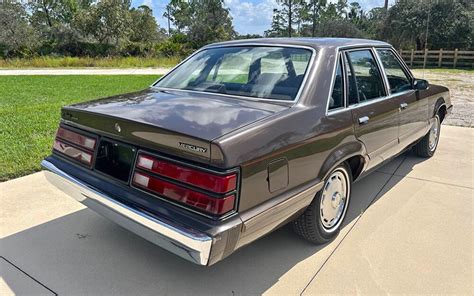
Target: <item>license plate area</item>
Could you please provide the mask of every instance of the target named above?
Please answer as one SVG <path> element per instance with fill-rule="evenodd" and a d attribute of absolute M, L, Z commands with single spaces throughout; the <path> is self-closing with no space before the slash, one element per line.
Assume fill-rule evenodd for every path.
<path fill-rule="evenodd" d="M 95 170 L 113 177 L 124 182 L 128 182 L 129 180 L 136 152 L 136 149 L 132 146 L 106 139 L 101 139 L 98 149 L 95 165 Z"/>

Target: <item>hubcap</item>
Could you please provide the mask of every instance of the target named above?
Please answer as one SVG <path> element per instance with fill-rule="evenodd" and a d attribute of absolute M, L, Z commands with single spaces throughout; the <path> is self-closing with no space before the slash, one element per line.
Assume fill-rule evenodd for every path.
<path fill-rule="evenodd" d="M 325 184 L 322 192 L 320 206 L 320 220 L 324 228 L 329 232 L 336 230 L 338 228 L 344 217 L 348 201 L 349 191 L 349 179 L 347 173 L 342 168 L 332 173 Z"/>
<path fill-rule="evenodd" d="M 434 151 L 436 148 L 438 142 L 440 125 L 440 121 L 438 116 L 435 116 L 435 122 L 434 122 L 432 127 L 431 128 L 429 138 L 429 147 L 430 151 Z"/>

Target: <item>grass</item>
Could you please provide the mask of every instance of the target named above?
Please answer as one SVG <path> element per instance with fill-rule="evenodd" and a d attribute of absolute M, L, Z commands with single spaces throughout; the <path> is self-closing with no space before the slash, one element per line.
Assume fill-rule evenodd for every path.
<path fill-rule="evenodd" d="M 97 98 L 144 89 L 158 78 L 153 75 L 134 76 L 119 75 L 115 76 L 0 76 L 0 181 L 22 176 L 39 170 L 41 160 L 50 153 L 53 139 L 59 122 L 61 106 Z"/>
<path fill-rule="evenodd" d="M 0 59 L 0 68 L 72 68 L 93 67 L 116 68 L 124 68 L 165 67 L 167 68 L 175 66 L 182 59 L 178 57 L 162 57 L 158 58 L 146 57 L 111 57 L 103 58 L 81 57 L 47 57 L 38 57 L 26 59 L 20 59 L 16 58 L 10 59 Z"/>

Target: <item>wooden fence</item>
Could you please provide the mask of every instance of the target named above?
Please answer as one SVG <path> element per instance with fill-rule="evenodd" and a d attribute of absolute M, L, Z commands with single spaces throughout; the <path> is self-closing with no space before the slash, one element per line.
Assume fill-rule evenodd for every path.
<path fill-rule="evenodd" d="M 446 50 L 440 49 L 438 50 L 399 50 L 400 54 L 408 65 L 412 68 L 420 68 L 424 67 L 431 68 L 435 67 L 442 68 L 469 68 L 474 69 L 474 51 L 458 50 L 459 49 L 451 50 Z"/>

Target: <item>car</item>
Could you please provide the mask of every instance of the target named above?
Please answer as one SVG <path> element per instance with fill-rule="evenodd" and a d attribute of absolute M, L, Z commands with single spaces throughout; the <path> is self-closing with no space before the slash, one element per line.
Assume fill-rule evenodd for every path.
<path fill-rule="evenodd" d="M 419 156 L 429 158 L 436 152 L 442 121 L 452 108 L 448 89 L 414 77 L 396 50 L 386 42 L 349 38 L 266 38 L 215 43 L 201 48 L 145 90 L 62 107 L 60 124 L 53 145 L 52 154 L 42 161 L 42 166 L 49 181 L 67 194 L 96 212 L 163 248 L 196 264 L 208 266 L 220 261 L 242 247 L 284 225 L 291 223 L 296 233 L 308 241 L 317 244 L 329 242 L 338 235 L 349 207 L 353 183 L 396 156 L 411 148 Z"/>

